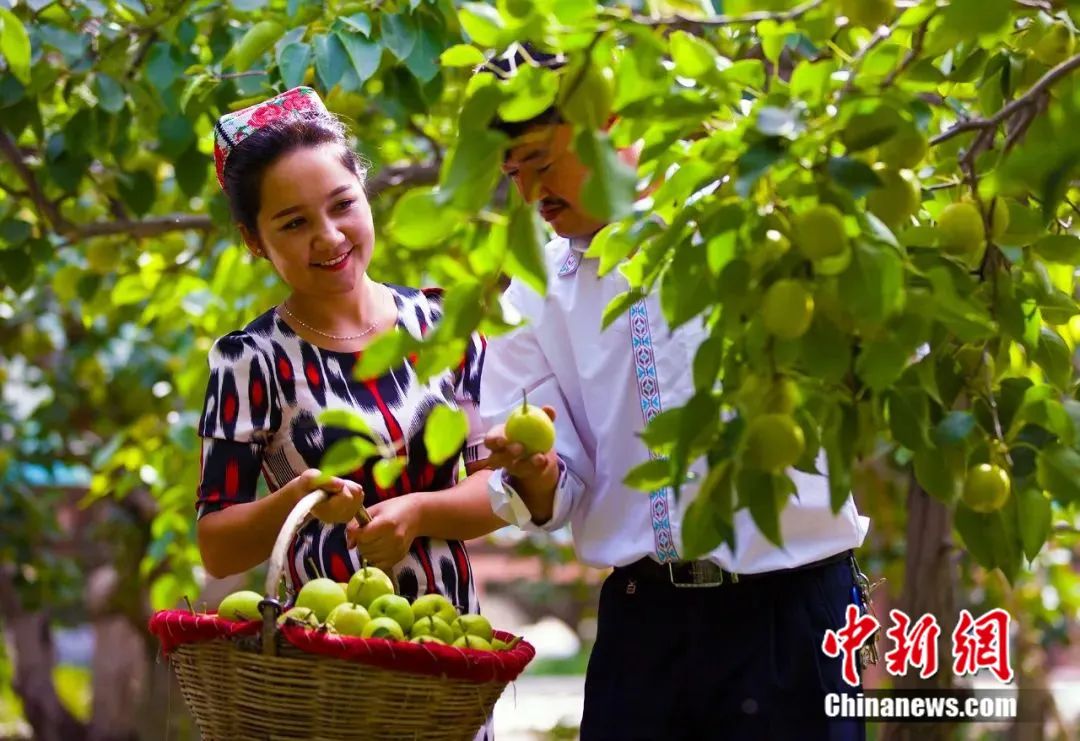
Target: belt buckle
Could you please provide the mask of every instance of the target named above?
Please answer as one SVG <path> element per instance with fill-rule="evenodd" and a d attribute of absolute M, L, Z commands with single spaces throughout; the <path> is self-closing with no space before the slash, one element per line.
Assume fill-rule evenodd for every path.
<path fill-rule="evenodd" d="M 675 588 L 704 588 L 720 586 L 724 583 L 724 572 L 719 566 L 709 561 L 698 560 L 690 562 L 691 572 L 691 581 L 677 581 L 673 562 L 668 562 L 669 579 Z M 715 578 L 709 578 L 715 575 Z"/>

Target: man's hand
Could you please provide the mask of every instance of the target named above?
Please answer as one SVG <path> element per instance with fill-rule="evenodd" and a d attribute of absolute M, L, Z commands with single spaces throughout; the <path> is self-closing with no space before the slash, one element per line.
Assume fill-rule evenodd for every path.
<path fill-rule="evenodd" d="M 485 437 L 485 444 L 491 453 L 484 463 L 490 469 L 505 469 L 511 478 L 511 483 L 521 496 L 533 516 L 534 522 L 542 523 L 551 518 L 554 496 L 559 477 L 558 456 L 554 449 L 547 452 L 527 455 L 522 444 L 507 440 L 504 425 L 500 424 L 492 428 Z M 556 416 L 554 408 L 544 405 L 543 410 L 553 422 Z"/>
<path fill-rule="evenodd" d="M 405 558 L 413 542 L 420 534 L 422 493 L 413 493 L 389 499 L 371 506 L 367 510 L 372 519 L 368 524 L 362 526 L 355 522 L 350 522 L 346 527 L 346 537 L 350 548 L 358 548 L 367 561 L 389 573 L 391 568 Z"/>
<path fill-rule="evenodd" d="M 524 447 L 519 443 L 509 441 L 506 436 L 505 425 L 501 424 L 490 429 L 485 438 L 485 444 L 491 453 L 485 462 L 485 467 L 492 469 L 504 468 L 513 479 L 524 482 L 544 476 L 553 463 L 557 468 L 557 456 L 554 449 L 546 453 L 537 453 L 530 456 L 526 455 Z M 556 416 L 554 408 L 544 405 L 543 410 L 553 422 Z"/>

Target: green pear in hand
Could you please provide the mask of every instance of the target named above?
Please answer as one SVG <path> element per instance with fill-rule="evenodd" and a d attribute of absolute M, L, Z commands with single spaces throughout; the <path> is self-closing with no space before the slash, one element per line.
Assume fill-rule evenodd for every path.
<path fill-rule="evenodd" d="M 547 452 L 551 450 L 555 441 L 555 425 L 542 408 L 527 404 L 527 396 L 523 392 L 523 403 L 508 416 L 505 425 L 506 438 L 509 442 L 521 444 L 528 455 Z"/>

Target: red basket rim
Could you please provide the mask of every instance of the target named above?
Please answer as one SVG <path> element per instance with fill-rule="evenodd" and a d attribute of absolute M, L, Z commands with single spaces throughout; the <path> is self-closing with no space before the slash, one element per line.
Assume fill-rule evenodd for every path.
<path fill-rule="evenodd" d="M 535 648 L 523 640 L 511 650 L 487 651 L 434 644 L 419 644 L 375 638 L 367 639 L 338 635 L 294 625 L 286 625 L 278 629 L 288 642 L 300 650 L 329 657 L 368 664 L 387 670 L 446 677 L 479 683 L 515 680 L 535 655 Z M 179 646 L 219 639 L 258 635 L 262 621 L 231 621 L 218 618 L 216 614 L 196 614 L 183 610 L 166 610 L 155 613 L 149 621 L 149 631 L 157 637 L 166 657 Z M 513 639 L 514 635 L 501 631 L 495 631 L 495 636 L 504 640 Z"/>

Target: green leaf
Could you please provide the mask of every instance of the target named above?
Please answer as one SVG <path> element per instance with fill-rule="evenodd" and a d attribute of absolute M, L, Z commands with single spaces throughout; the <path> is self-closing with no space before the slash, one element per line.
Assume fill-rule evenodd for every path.
<path fill-rule="evenodd" d="M 605 275 L 625 259 L 635 247 L 635 242 L 630 233 L 619 222 L 606 225 L 594 235 L 584 256 L 586 258 L 599 258 L 598 275 Z"/>
<path fill-rule="evenodd" d="M 535 211 L 522 201 L 511 210 L 507 233 L 507 242 L 506 265 L 509 275 L 521 279 L 541 296 L 547 293 L 547 273 L 542 245 L 540 239 L 540 230 L 536 220 Z"/>
<path fill-rule="evenodd" d="M 686 474 L 689 463 L 712 449 L 719 428 L 720 414 L 719 400 L 708 390 L 695 394 L 686 404 L 679 421 L 679 432 L 672 454 L 672 477 L 676 487 L 676 496 Z"/>
<path fill-rule="evenodd" d="M 1066 234 L 1044 236 L 1033 244 L 1032 248 L 1036 254 L 1048 261 L 1073 265 L 1080 263 L 1080 238 Z"/>
<path fill-rule="evenodd" d="M 468 2 L 463 5 L 458 13 L 458 19 L 471 40 L 480 46 L 484 47 L 493 48 L 499 45 L 501 31 L 504 27 L 503 19 L 497 10 L 492 6 L 478 2 Z"/>
<path fill-rule="evenodd" d="M 1055 499 L 1067 505 L 1080 502 L 1080 452 L 1060 445 L 1054 445 L 1039 451 L 1037 458 L 1037 481 L 1040 486 L 1051 493 Z"/>
<path fill-rule="evenodd" d="M 359 34 L 339 31 L 337 37 L 345 51 L 358 80 L 362 84 L 372 77 L 379 67 L 382 55 L 382 47 L 377 40 L 371 40 Z"/>
<path fill-rule="evenodd" d="M 326 409 L 318 415 L 318 422 L 325 427 L 333 427 L 369 436 L 373 435 L 370 427 L 361 414 L 345 409 Z"/>
<path fill-rule="evenodd" d="M 163 92 L 169 89 L 182 73 L 182 67 L 176 58 L 175 51 L 167 42 L 157 42 L 152 45 L 147 57 L 146 70 L 146 77 L 158 91 Z"/>
<path fill-rule="evenodd" d="M 123 306 L 138 303 L 147 298 L 150 292 L 145 284 L 141 274 L 132 274 L 124 276 L 118 280 L 111 293 L 111 300 L 114 305 Z"/>
<path fill-rule="evenodd" d="M 278 58 L 279 71 L 284 85 L 287 89 L 292 89 L 302 84 L 312 60 L 313 53 L 311 45 L 303 42 L 294 42 L 283 47 Z"/>
<path fill-rule="evenodd" d="M 606 329 L 615 321 L 629 310 L 631 306 L 641 300 L 645 294 L 638 289 L 630 289 L 616 295 L 608 304 L 605 308 L 602 315 L 602 329 Z"/>
<path fill-rule="evenodd" d="M 830 493 L 830 504 L 833 512 L 837 513 L 850 496 L 852 488 L 852 470 L 855 454 L 855 446 L 858 436 L 858 421 L 857 410 L 850 405 L 844 404 L 834 408 L 828 416 L 822 429 L 821 443 L 825 450 L 828 469 L 828 481 Z"/>
<path fill-rule="evenodd" d="M 825 97 L 831 86 L 831 76 L 836 69 L 836 64 L 830 60 L 813 62 L 805 60 L 797 64 L 791 76 L 789 85 L 793 99 L 804 101 L 808 106 L 813 107 L 820 103 Z"/>
<path fill-rule="evenodd" d="M 327 89 L 331 88 L 340 81 L 351 61 L 342 41 L 337 34 L 316 35 L 313 40 L 316 72 L 323 87 Z"/>
<path fill-rule="evenodd" d="M 954 502 L 959 495 L 963 479 L 963 471 L 962 458 L 955 450 L 930 447 L 928 446 L 916 450 L 914 454 L 914 472 L 917 481 L 930 495 L 947 504 Z"/>
<path fill-rule="evenodd" d="M 18 293 L 27 289 L 33 282 L 37 267 L 27 251 L 19 249 L 0 250 L 0 284 L 9 286 Z"/>
<path fill-rule="evenodd" d="M 743 59 L 733 63 L 727 68 L 722 70 L 718 76 L 721 81 L 736 86 L 740 89 L 761 90 L 765 88 L 766 75 L 763 62 L 758 59 Z"/>
<path fill-rule="evenodd" d="M 933 287 L 932 298 L 934 315 L 964 342 L 974 342 L 987 339 L 996 334 L 996 327 L 988 317 L 986 309 L 970 299 L 957 295 L 955 282 L 946 268 L 936 267 L 927 271 L 927 277 Z"/>
<path fill-rule="evenodd" d="M 32 225 L 24 220 L 11 218 L 0 221 L 0 249 L 7 249 L 21 244 L 30 239 L 32 232 Z"/>
<path fill-rule="evenodd" d="M 474 67 L 484 63 L 485 59 L 484 55 L 480 50 L 473 46 L 466 44 L 457 44 L 448 48 L 442 52 L 439 58 L 440 64 L 445 67 Z"/>
<path fill-rule="evenodd" d="M 171 115 L 159 119 L 158 132 L 160 139 L 159 151 L 169 157 L 176 157 L 191 146 L 196 144 L 196 133 L 192 122 L 189 117 L 178 115 Z"/>
<path fill-rule="evenodd" d="M 581 192 L 581 199 L 586 211 L 593 217 L 606 222 L 614 221 L 630 214 L 635 196 L 636 173 L 629 165 L 619 158 L 607 132 L 581 130 L 574 138 L 574 148 L 582 162 L 589 170 Z"/>
<path fill-rule="evenodd" d="M 319 465 L 321 472 L 327 476 L 340 476 L 352 473 L 363 466 L 370 459 L 379 456 L 379 451 L 375 444 L 366 438 L 354 435 L 343 438 L 337 441 L 325 452 Z"/>
<path fill-rule="evenodd" d="M 714 550 L 725 542 L 734 547 L 733 511 L 734 507 L 734 489 L 730 462 L 714 466 L 707 472 L 696 497 L 690 504 L 683 519 L 682 536 L 682 556 L 686 559 L 696 559 Z"/>
<path fill-rule="evenodd" d="M 956 529 L 968 551 L 978 564 L 987 569 L 994 569 L 997 564 L 997 557 L 995 553 L 994 537 L 991 532 L 992 528 L 997 526 L 996 515 L 978 513 L 961 504 L 956 507 L 954 522 Z"/>
<path fill-rule="evenodd" d="M 442 335 L 436 327 L 436 331 L 425 344 L 415 363 L 414 368 L 419 381 L 425 382 L 433 376 L 459 364 L 465 353 L 466 342 L 462 339 L 454 339 L 434 344 L 429 340 L 436 334 Z"/>
<path fill-rule="evenodd" d="M 402 457 L 397 457 L 389 459 L 385 458 L 377 461 L 373 467 L 373 476 L 378 487 L 382 489 L 388 489 L 396 482 L 407 464 L 406 458 Z"/>
<path fill-rule="evenodd" d="M 892 385 L 902 374 L 906 367 L 911 354 L 911 349 L 894 338 L 884 338 L 879 340 L 870 341 L 863 345 L 856 361 L 856 373 L 872 390 L 881 391 Z"/>
<path fill-rule="evenodd" d="M 775 475 L 749 468 L 742 468 L 737 475 L 736 487 L 740 503 L 749 509 L 753 522 L 761 533 L 772 543 L 779 547 L 783 547 L 779 516 L 781 506 L 790 494 L 791 484 L 786 475 Z"/>
<path fill-rule="evenodd" d="M 1009 0 L 952 0 L 945 9 L 941 25 L 970 38 L 982 34 L 996 33 L 1009 21 L 1013 3 Z"/>
<path fill-rule="evenodd" d="M 890 430 L 894 439 L 909 449 L 916 451 L 929 446 L 927 430 L 929 426 L 929 411 L 928 400 L 925 392 L 917 388 L 898 388 L 886 392 L 886 405 Z"/>
<path fill-rule="evenodd" d="M 904 302 L 904 272 L 902 260 L 892 248 L 857 241 L 852 247 L 853 253 L 851 266 L 842 274 L 839 284 L 839 292 L 847 310 L 861 322 L 881 324 L 900 309 Z"/>
<path fill-rule="evenodd" d="M 819 312 L 815 312 L 811 327 L 801 339 L 801 357 L 808 373 L 823 380 L 839 382 L 849 371 L 852 351 L 850 339 L 842 330 L 826 318 Z"/>
<path fill-rule="evenodd" d="M 425 15 L 420 18 L 417 33 L 417 39 L 411 52 L 405 60 L 405 65 L 420 82 L 428 83 L 439 74 L 439 56 L 444 46 L 441 30 L 430 16 Z"/>
<path fill-rule="evenodd" d="M 372 26 L 371 20 L 367 13 L 359 12 L 349 16 L 339 16 L 338 20 L 345 26 L 366 36 L 370 37 Z"/>
<path fill-rule="evenodd" d="M 681 420 L 684 407 L 676 407 L 659 413 L 648 422 L 645 429 L 640 433 L 640 437 L 651 450 L 667 455 L 671 447 L 677 440 L 679 436 Z"/>
<path fill-rule="evenodd" d="M 936 445 L 957 445 L 965 441 L 974 430 L 976 426 L 976 421 L 974 415 L 966 411 L 950 411 L 935 427 L 931 435 Z"/>
<path fill-rule="evenodd" d="M 763 174 L 775 166 L 786 153 L 776 138 L 772 138 L 760 143 L 756 143 L 744 151 L 739 157 L 736 164 L 738 175 L 736 183 L 736 191 L 740 197 L 747 198 L 754 185 Z"/>
<path fill-rule="evenodd" d="M 699 79 L 703 77 L 717 69 L 717 54 L 714 48 L 706 42 L 686 32 L 677 30 L 671 34 L 670 39 L 671 52 L 677 74 L 694 79 Z"/>
<path fill-rule="evenodd" d="M 394 330 L 380 336 L 364 349 L 360 359 L 353 371 L 353 377 L 361 381 L 373 379 L 383 375 L 390 370 L 401 365 L 407 355 L 419 349 L 419 342 L 408 333 L 396 328 Z"/>
<path fill-rule="evenodd" d="M 652 492 L 663 488 L 671 484 L 671 469 L 669 461 L 665 458 L 653 458 L 632 468 L 624 477 L 623 483 L 632 488 L 645 492 Z"/>
<path fill-rule="evenodd" d="M 1068 346 L 1058 333 L 1047 327 L 1043 327 L 1034 359 L 1046 374 L 1047 379 L 1062 391 L 1070 388 L 1073 371 L 1072 354 Z"/>
<path fill-rule="evenodd" d="M 1050 533 L 1052 521 L 1052 508 L 1050 499 L 1043 491 L 1033 488 L 1026 488 L 1017 495 L 1017 503 L 1019 511 L 1019 532 L 1024 554 L 1029 561 L 1034 559 L 1047 541 Z"/>
<path fill-rule="evenodd" d="M 388 230 L 393 239 L 410 248 L 421 248 L 444 242 L 455 232 L 461 221 L 460 214 L 441 199 L 438 193 L 431 188 L 417 188 L 407 192 L 394 206 L 388 226 Z"/>
<path fill-rule="evenodd" d="M 467 212 L 476 212 L 488 204 L 501 176 L 502 153 L 506 138 L 503 133 L 484 128 L 478 131 L 459 130 L 458 139 L 450 151 L 444 164 L 440 180 L 443 196 L 448 197 L 453 205 Z"/>
<path fill-rule="evenodd" d="M 122 174 L 117 177 L 117 190 L 127 206 L 137 215 L 141 216 L 147 213 L 152 206 L 156 197 L 156 180 L 148 173 L 141 170 L 136 170 L 131 172 Z"/>
<path fill-rule="evenodd" d="M 723 359 L 724 344 L 722 335 L 710 335 L 697 348 L 693 363 L 693 374 L 695 389 L 699 391 L 712 391 L 717 384 Z"/>
<path fill-rule="evenodd" d="M 701 254 L 703 245 L 688 245 L 678 251 L 662 277 L 660 296 L 661 309 L 671 329 L 676 329 L 700 314 L 712 305 L 716 294 L 713 288 L 711 274 Z"/>
<path fill-rule="evenodd" d="M 31 81 L 31 72 L 30 68 L 31 48 L 29 36 L 21 21 L 8 9 L 0 7 L 0 49 L 13 75 L 24 84 L 29 85 Z"/>
<path fill-rule="evenodd" d="M 520 68 L 505 88 L 511 96 L 500 103 L 498 110 L 500 117 L 506 122 L 526 121 L 535 117 L 554 105 L 559 85 L 559 77 L 549 69 L 527 65 Z"/>
<path fill-rule="evenodd" d="M 271 48 L 285 32 L 285 28 L 277 21 L 265 20 L 253 25 L 222 61 L 223 66 L 231 65 L 238 71 L 245 71 L 251 68 L 255 61 Z"/>
<path fill-rule="evenodd" d="M 383 44 L 400 60 L 404 60 L 410 55 L 417 40 L 418 30 L 413 16 L 405 13 L 383 14 L 380 19 Z"/>
<path fill-rule="evenodd" d="M 459 409 L 452 409 L 448 406 L 440 405 L 433 410 L 426 423 L 424 433 L 424 441 L 430 461 L 438 466 L 459 452 L 468 435 L 468 421 L 464 413 Z"/>
<path fill-rule="evenodd" d="M 112 77 L 103 73 L 98 73 L 95 77 L 95 87 L 100 107 L 107 112 L 115 114 L 124 109 L 126 97 L 123 87 Z"/>
<path fill-rule="evenodd" d="M 870 166 L 863 161 L 848 157 L 834 157 L 829 160 L 827 170 L 831 178 L 839 185 L 850 191 L 853 197 L 858 198 L 864 196 L 874 189 L 882 186 L 883 182 Z"/>
<path fill-rule="evenodd" d="M 1024 426 L 1030 424 L 1038 425 L 1058 437 L 1060 442 L 1067 447 L 1071 447 L 1075 439 L 1076 431 L 1073 420 L 1066 408 L 1059 399 L 1059 393 L 1053 388 L 1043 383 L 1028 388 L 1019 407 L 1006 430 L 1006 438 L 1011 439 L 1018 435 Z M 1078 402 L 1071 402 L 1074 406 Z"/>
<path fill-rule="evenodd" d="M 211 164 L 203 153 L 199 151 L 198 146 L 194 145 L 185 150 L 175 162 L 175 173 L 177 182 L 184 194 L 190 197 L 195 197 L 201 194 L 210 172 Z"/>
<path fill-rule="evenodd" d="M 842 139 L 848 153 L 852 153 L 865 150 L 884 142 L 896 133 L 899 123 L 899 117 L 889 107 L 881 106 L 871 111 L 857 113 L 851 116 L 842 133 Z"/>

